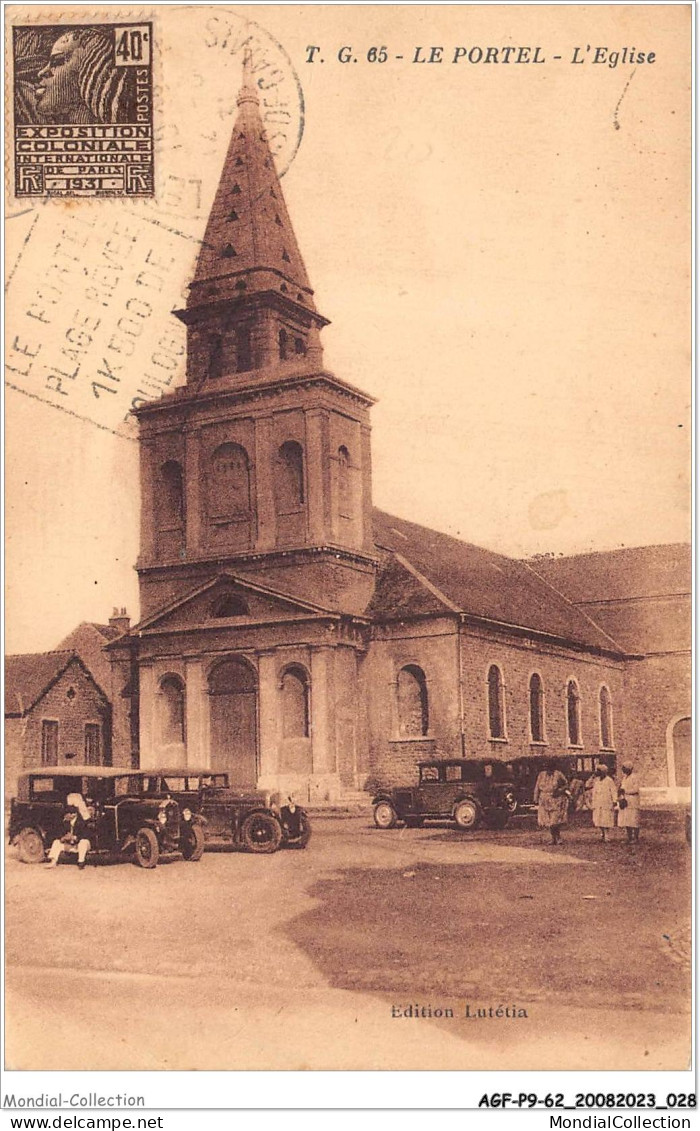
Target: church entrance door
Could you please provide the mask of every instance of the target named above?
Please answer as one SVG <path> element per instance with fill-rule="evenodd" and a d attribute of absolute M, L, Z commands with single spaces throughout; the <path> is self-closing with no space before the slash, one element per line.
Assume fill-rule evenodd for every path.
<path fill-rule="evenodd" d="M 257 708 L 258 684 L 256 672 L 244 659 L 232 658 L 223 661 L 213 669 L 209 677 L 210 713 L 210 763 L 212 770 L 228 772 L 232 787 L 238 789 L 256 788 L 258 768 L 257 735 Z"/>

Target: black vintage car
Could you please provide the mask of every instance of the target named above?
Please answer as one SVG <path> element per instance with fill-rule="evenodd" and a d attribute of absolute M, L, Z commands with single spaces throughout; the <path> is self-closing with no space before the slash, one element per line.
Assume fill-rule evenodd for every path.
<path fill-rule="evenodd" d="M 504 763 L 506 770 L 514 784 L 516 803 L 515 811 L 520 814 L 535 811 L 534 791 L 537 778 L 543 767 L 543 762 L 551 759 L 573 787 L 571 806 L 572 811 L 586 807 L 586 783 L 591 779 L 598 762 L 605 762 L 611 775 L 615 775 L 617 762 L 615 754 L 608 752 L 598 754 L 575 753 L 577 754 L 523 756 Z"/>
<path fill-rule="evenodd" d="M 418 764 L 419 778 L 417 785 L 397 787 L 377 793 L 373 800 L 375 825 L 382 829 L 392 828 L 400 819 L 409 827 L 419 827 L 427 819 L 451 819 L 461 830 L 473 830 L 482 823 L 491 828 L 504 828 L 516 804 L 513 784 L 503 764 L 493 760 L 461 759 L 424 761 Z"/>
<path fill-rule="evenodd" d="M 187 767 L 170 769 L 159 768 L 140 772 L 141 788 L 146 796 L 173 798 L 177 802 L 185 819 L 194 815 L 201 819 L 206 841 L 222 841 L 241 846 L 253 853 L 271 853 L 282 847 L 306 848 L 311 836 L 311 828 L 306 810 L 291 803 L 280 805 L 271 795 L 261 792 L 240 793 L 232 790 L 228 773 Z"/>
<path fill-rule="evenodd" d="M 60 839 L 64 832 L 63 818 L 70 804 L 69 796 L 78 793 L 89 809 L 88 831 L 91 848 L 88 858 L 128 854 L 143 868 L 155 868 L 161 855 L 179 853 L 188 861 L 198 861 L 203 853 L 204 838 L 200 823 L 181 818 L 179 806 L 170 798 L 151 798 L 143 796 L 138 774 L 115 768 L 73 766 L 69 767 L 49 767 L 22 774 L 18 782 L 18 796 L 11 801 L 9 841 L 17 845 L 19 858 L 23 863 L 42 863 L 54 839 Z"/>

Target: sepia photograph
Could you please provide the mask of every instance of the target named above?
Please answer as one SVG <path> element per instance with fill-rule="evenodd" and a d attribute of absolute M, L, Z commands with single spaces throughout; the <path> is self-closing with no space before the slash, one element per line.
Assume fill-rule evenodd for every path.
<path fill-rule="evenodd" d="M 606 4 L 9 6 L 5 11 L 6 553 L 4 811 L 5 1069 L 18 1072 L 339 1071 L 687 1072 L 691 1065 L 692 865 L 691 585 L 691 5 Z"/>

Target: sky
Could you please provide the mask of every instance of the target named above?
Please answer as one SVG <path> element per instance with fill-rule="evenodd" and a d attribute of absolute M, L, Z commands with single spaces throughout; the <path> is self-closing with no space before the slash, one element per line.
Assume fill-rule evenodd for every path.
<path fill-rule="evenodd" d="M 283 191 L 320 310 L 332 323 L 322 332 L 326 367 L 379 399 L 372 411 L 373 502 L 385 510 L 510 555 L 562 554 L 689 539 L 690 352 L 689 9 L 682 7 L 261 7 L 232 9 L 227 33 L 224 10 L 157 11 L 156 32 L 161 45 L 156 82 L 158 197 L 152 207 L 112 201 L 20 205 L 9 198 L 8 245 L 8 342 L 18 335 L 53 359 L 88 336 L 81 379 L 95 378 L 99 354 L 118 324 L 117 302 L 134 294 L 118 276 L 161 259 L 149 327 L 124 363 L 124 386 L 148 373 L 155 345 L 167 336 L 173 383 L 184 380 L 183 329 L 168 312 L 180 302 L 190 276 L 231 128 L 241 56 L 230 50 L 246 14 L 265 27 L 270 58 L 279 62 L 290 90 L 297 74 L 303 95 L 303 135 L 297 153 L 286 143 Z M 38 365 L 6 393 L 7 651 L 50 650 L 81 620 L 105 621 L 116 604 L 138 617 L 138 453 L 131 426 L 110 431 L 44 403 Z M 75 275 L 51 325 L 27 319 L 27 309 L 70 237 Z M 456 46 L 541 45 L 544 65 L 474 65 L 449 63 Z M 576 45 L 655 51 L 655 62 L 616 67 L 568 62 Z M 110 290 L 99 327 L 76 340 L 76 317 L 97 319 L 99 287 Z M 409 62 L 418 47 L 443 46 L 446 62 L 434 65 Z M 367 62 L 369 47 L 386 45 L 387 62 Z M 91 240 L 82 249 L 75 235 L 85 219 Z M 346 45 L 358 62 L 341 64 L 336 53 Z M 117 224 L 109 258 L 103 233 Z M 321 46 L 315 62 L 307 63 L 309 45 Z"/>

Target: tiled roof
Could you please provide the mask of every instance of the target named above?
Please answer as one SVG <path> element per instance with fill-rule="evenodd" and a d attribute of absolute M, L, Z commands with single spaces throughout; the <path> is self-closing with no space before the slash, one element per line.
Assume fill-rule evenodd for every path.
<path fill-rule="evenodd" d="M 28 712 L 62 673 L 77 655 L 72 651 L 57 651 L 42 653 L 7 655 L 5 659 L 5 715 L 22 715 Z"/>
<path fill-rule="evenodd" d="M 106 625 L 93 622 L 81 622 L 74 630 L 58 643 L 57 650 L 68 649 L 77 653 L 101 689 L 110 689 L 110 665 L 108 657 L 104 650 L 107 644 L 123 634 L 121 629 L 113 625 Z"/>
<path fill-rule="evenodd" d="M 385 555 L 371 607 L 374 616 L 391 618 L 428 610 L 413 602 L 404 571 L 397 570 L 397 560 L 404 559 L 417 574 L 425 579 L 432 601 L 443 599 L 443 609 L 451 607 L 473 617 L 532 631 L 589 648 L 611 652 L 622 651 L 616 642 L 585 614 L 554 589 L 527 564 L 388 514 L 374 508 L 374 536 L 378 549 L 394 553 Z"/>
<path fill-rule="evenodd" d="M 83 622 L 83 624 L 87 624 L 102 635 L 106 641 L 110 641 L 122 634 L 123 630 L 112 625 L 105 625 L 92 622 Z"/>
<path fill-rule="evenodd" d="M 629 652 L 646 655 L 691 650 L 691 548 L 689 544 L 676 543 L 585 554 L 553 559 L 540 559 L 531 563 L 541 576 L 583 609 Z"/>
<path fill-rule="evenodd" d="M 691 545 L 686 543 L 672 543 L 582 554 L 556 558 L 533 559 L 529 564 L 544 578 L 565 594 L 570 600 L 578 602 L 619 600 L 634 597 L 645 597 L 689 593 L 691 589 Z"/>
<path fill-rule="evenodd" d="M 366 612 L 369 617 L 388 617 L 397 618 L 420 615 L 444 614 L 448 606 L 435 595 L 415 574 L 410 571 L 398 555 L 384 552 L 381 557 L 381 562 L 372 598 Z"/>
<path fill-rule="evenodd" d="M 64 640 L 72 642 L 73 637 L 84 632 L 84 630 L 92 630 L 98 634 L 106 642 L 114 639 L 123 633 L 123 630 L 113 625 L 93 622 L 81 622 Z M 62 650 L 60 643 L 58 650 Z"/>

